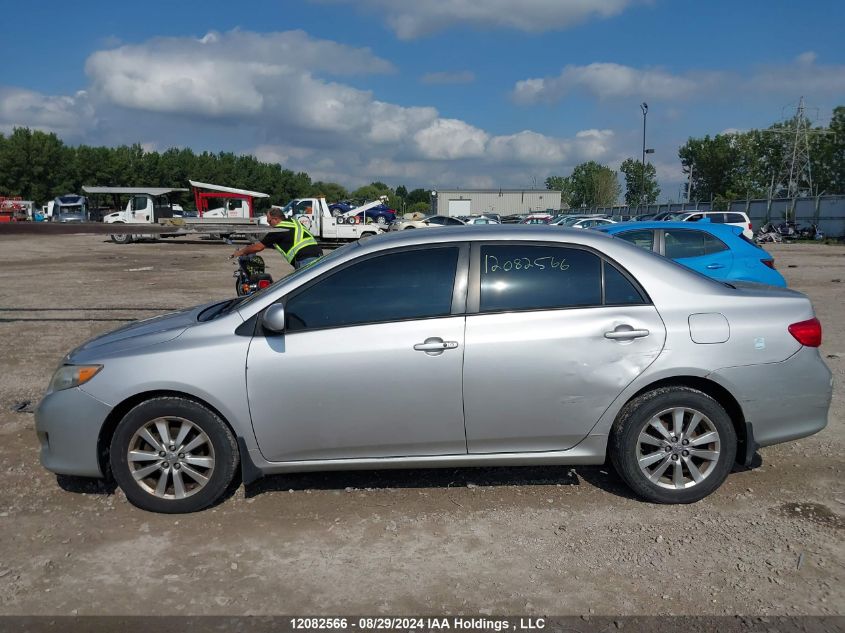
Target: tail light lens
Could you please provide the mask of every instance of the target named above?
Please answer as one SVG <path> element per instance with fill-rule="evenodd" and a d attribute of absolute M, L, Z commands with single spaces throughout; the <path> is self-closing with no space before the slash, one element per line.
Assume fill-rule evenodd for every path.
<path fill-rule="evenodd" d="M 754 230 L 752 228 L 752 224 L 753 223 L 749 222 L 747 227 L 749 231 L 750 230 Z"/>
<path fill-rule="evenodd" d="M 761 259 L 760 261 L 766 266 L 774 270 L 775 266 L 774 259 Z"/>
<path fill-rule="evenodd" d="M 262 279 L 258 281 L 258 290 L 263 289 L 269 287 L 271 284 L 270 280 Z"/>
<path fill-rule="evenodd" d="M 807 320 L 789 325 L 788 329 L 791 335 L 801 344 L 808 347 L 819 347 L 822 342 L 822 329 L 821 324 L 817 318 Z"/>

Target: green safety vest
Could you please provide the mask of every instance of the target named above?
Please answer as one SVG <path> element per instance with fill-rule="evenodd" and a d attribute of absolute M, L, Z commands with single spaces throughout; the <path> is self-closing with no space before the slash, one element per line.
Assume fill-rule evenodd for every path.
<path fill-rule="evenodd" d="M 292 245 L 287 252 L 281 248 L 277 243 L 273 245 L 285 258 L 288 263 L 292 263 L 297 253 L 303 248 L 310 245 L 317 245 L 317 241 L 309 231 L 305 228 L 301 222 L 294 220 L 278 222 L 273 228 L 286 228 L 294 231 L 294 237 Z"/>

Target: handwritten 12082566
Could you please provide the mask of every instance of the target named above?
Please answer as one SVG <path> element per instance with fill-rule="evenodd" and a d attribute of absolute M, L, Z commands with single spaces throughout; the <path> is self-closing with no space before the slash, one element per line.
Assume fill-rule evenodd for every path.
<path fill-rule="evenodd" d="M 545 256 L 532 259 L 527 257 L 521 257 L 508 259 L 501 263 L 495 255 L 485 255 L 483 272 L 486 274 L 500 272 L 525 271 L 534 269 L 538 270 L 559 271 L 567 271 L 570 267 L 565 258 L 559 259 L 552 256 Z"/>

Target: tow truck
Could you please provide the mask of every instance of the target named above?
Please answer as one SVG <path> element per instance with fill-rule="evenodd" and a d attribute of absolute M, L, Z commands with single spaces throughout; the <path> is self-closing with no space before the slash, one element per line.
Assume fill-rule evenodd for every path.
<path fill-rule="evenodd" d="M 378 224 L 363 224 L 357 214 L 382 204 L 386 198 L 382 197 L 375 201 L 362 205 L 344 213 L 330 210 L 324 196 L 309 198 L 300 198 L 292 200 L 286 205 L 282 209 L 286 217 L 297 219 L 312 233 L 321 245 L 329 246 L 344 242 L 371 236 L 385 232 Z"/>

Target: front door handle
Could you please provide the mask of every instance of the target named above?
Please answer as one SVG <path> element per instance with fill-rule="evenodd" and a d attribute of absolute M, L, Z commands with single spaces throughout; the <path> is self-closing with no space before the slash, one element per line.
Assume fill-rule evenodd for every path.
<path fill-rule="evenodd" d="M 414 344 L 413 349 L 417 351 L 423 351 L 430 355 L 435 355 L 440 354 L 444 351 L 450 349 L 454 349 L 458 347 L 458 341 L 445 341 L 438 337 L 431 337 L 426 339 L 423 343 Z"/>
<path fill-rule="evenodd" d="M 648 336 L 651 333 L 646 329 L 616 329 L 616 330 L 604 333 L 604 338 L 615 340 L 640 338 Z"/>
<path fill-rule="evenodd" d="M 715 263 L 713 264 L 708 264 L 706 267 L 707 269 L 712 270 L 724 268 L 724 266 L 720 264 Z"/>

